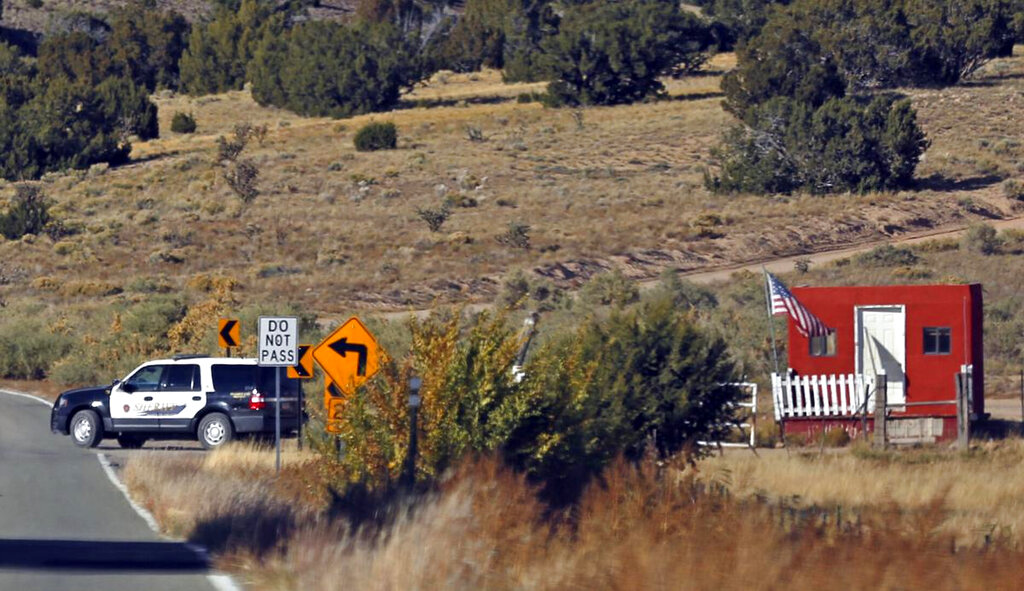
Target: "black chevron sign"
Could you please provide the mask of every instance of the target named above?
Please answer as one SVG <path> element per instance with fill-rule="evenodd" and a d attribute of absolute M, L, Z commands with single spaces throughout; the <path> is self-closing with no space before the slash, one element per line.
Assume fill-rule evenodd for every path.
<path fill-rule="evenodd" d="M 287 367 L 287 374 L 289 378 L 302 379 L 309 379 L 313 378 L 313 366 L 312 345 L 306 344 L 298 344 L 298 362 L 295 366 Z"/>
<path fill-rule="evenodd" d="M 222 348 L 234 347 L 238 347 L 240 339 L 239 334 L 239 323 L 237 319 L 220 319 L 219 324 L 218 337 L 219 343 Z"/>

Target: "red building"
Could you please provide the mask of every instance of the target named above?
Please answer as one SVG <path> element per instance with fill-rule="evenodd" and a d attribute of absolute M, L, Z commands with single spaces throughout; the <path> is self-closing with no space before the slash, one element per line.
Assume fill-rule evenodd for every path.
<path fill-rule="evenodd" d="M 886 374 L 888 430 L 894 441 L 942 441 L 956 438 L 956 394 L 955 374 L 966 370 L 972 373 L 972 410 L 977 417 L 984 413 L 983 305 L 981 284 L 961 285 L 821 287 L 798 287 L 790 290 L 800 303 L 833 330 L 828 336 L 806 338 L 799 333 L 791 317 L 788 321 L 789 374 L 772 378 L 777 420 L 782 420 L 786 434 L 798 433 L 813 434 L 819 431 L 840 426 L 856 435 L 863 424 L 861 414 L 874 412 L 874 375 Z"/>

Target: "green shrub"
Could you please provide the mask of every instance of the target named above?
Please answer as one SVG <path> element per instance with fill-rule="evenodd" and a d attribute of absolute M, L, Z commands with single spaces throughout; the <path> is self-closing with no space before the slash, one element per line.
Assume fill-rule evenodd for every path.
<path fill-rule="evenodd" d="M 276 3 L 269 0 L 241 0 L 238 9 L 234 10 L 222 5 L 217 8 L 214 18 L 209 22 L 193 27 L 189 37 L 188 44 L 181 57 L 180 64 L 181 88 L 192 95 L 208 94 L 241 89 L 246 81 L 247 70 L 262 39 L 277 39 L 283 34 L 286 11 L 276 12 Z"/>
<path fill-rule="evenodd" d="M 750 111 L 776 97 L 784 97 L 813 109 L 821 106 L 828 100 L 845 96 L 846 82 L 833 61 L 824 55 L 820 45 L 801 24 L 790 18 L 777 17 L 771 20 L 762 33 L 737 50 L 737 66 L 723 78 L 721 87 L 725 97 L 725 109 L 750 125 L 758 116 Z"/>
<path fill-rule="evenodd" d="M 47 376 L 55 362 L 67 353 L 70 347 L 70 341 L 62 335 L 53 333 L 39 318 L 29 315 L 27 311 L 5 310 L 5 315 L 0 318 L 0 377 L 11 379 L 41 379 Z"/>
<path fill-rule="evenodd" d="M 353 139 L 356 150 L 361 151 L 371 151 L 395 149 L 397 146 L 397 129 L 393 122 L 369 122 L 357 131 Z"/>
<path fill-rule="evenodd" d="M 662 275 L 657 290 L 658 296 L 670 298 L 676 307 L 684 309 L 705 310 L 716 308 L 719 304 L 718 299 L 712 290 L 702 285 L 697 284 L 682 277 L 674 270 L 668 269 Z"/>
<path fill-rule="evenodd" d="M 421 78 L 422 70 L 414 48 L 398 28 L 388 24 L 343 25 L 338 23 L 315 21 L 303 23 L 278 36 L 266 36 L 256 51 L 250 69 L 253 98 L 262 105 L 272 105 L 288 109 L 302 115 L 341 117 L 390 109 L 397 105 L 402 92 Z"/>
<path fill-rule="evenodd" d="M 526 250 L 530 249 L 531 241 L 530 233 L 531 227 L 527 224 L 515 221 L 511 221 L 508 225 L 506 231 L 496 236 L 495 239 L 498 243 L 509 247 Z"/>
<path fill-rule="evenodd" d="M 788 4 L 790 0 L 714 0 L 706 3 L 704 13 L 712 22 L 710 27 L 717 49 L 725 51 L 731 50 L 739 42 L 745 42 L 757 36 L 769 18 L 772 5 Z"/>
<path fill-rule="evenodd" d="M 853 97 L 833 98 L 816 108 L 811 104 L 782 96 L 747 108 L 743 114 L 744 124 L 733 128 L 725 134 L 722 145 L 712 151 L 720 166 L 719 175 L 705 178 L 709 188 L 722 192 L 786 193 L 803 189 L 813 193 L 863 192 L 907 188 L 912 184 L 914 171 L 923 153 L 929 144 L 916 121 L 916 113 L 907 100 L 897 101 L 891 97 L 879 96 L 866 103 Z"/>
<path fill-rule="evenodd" d="M 568 7 L 559 24 L 558 33 L 544 40 L 543 47 L 546 68 L 552 80 L 548 87 L 549 100 L 556 105 L 609 105 L 635 102 L 665 92 L 658 78 L 674 67 L 691 59 L 706 48 L 706 34 L 697 18 L 681 10 L 677 4 L 658 0 L 637 0 L 630 2 L 596 1 Z"/>
<path fill-rule="evenodd" d="M 550 311 L 563 301 L 564 292 L 556 287 L 547 279 L 519 269 L 504 277 L 498 300 L 503 306 L 509 309 L 519 309 L 528 307 L 540 311 Z"/>
<path fill-rule="evenodd" d="M 997 231 L 991 225 L 983 223 L 972 224 L 963 235 L 962 241 L 964 249 L 970 252 L 986 255 L 996 254 L 1000 249 L 1001 241 L 997 234 Z"/>
<path fill-rule="evenodd" d="M 193 115 L 189 113 L 180 112 L 176 112 L 172 119 L 170 128 L 173 133 L 190 134 L 195 132 L 197 127 L 195 119 Z"/>
<path fill-rule="evenodd" d="M 442 204 L 442 206 L 436 209 L 428 208 L 417 208 L 417 216 L 427 224 L 431 232 L 439 232 L 444 224 L 450 216 L 451 211 L 447 204 Z"/>
<path fill-rule="evenodd" d="M 574 501 L 589 479 L 620 454 L 636 460 L 649 451 L 663 458 L 685 449 L 696 455 L 702 453 L 695 441 L 721 439 L 731 430 L 732 404 L 740 398 L 739 389 L 723 385 L 735 380 L 735 370 L 723 340 L 705 334 L 684 314 L 677 313 L 671 300 L 662 299 L 629 312 L 616 312 L 605 321 L 592 320 L 572 336 L 537 354 L 527 366 L 521 404 L 525 410 L 504 446 L 506 459 L 542 485 L 544 497 L 556 506 Z"/>
<path fill-rule="evenodd" d="M 893 267 L 912 266 L 916 264 L 920 261 L 920 257 L 908 248 L 894 246 L 890 244 L 886 244 L 875 248 L 867 252 L 857 255 L 856 259 L 859 265 L 871 267 Z"/>
<path fill-rule="evenodd" d="M 639 300 L 639 290 L 635 282 L 624 276 L 618 268 L 611 271 L 598 274 L 591 278 L 583 287 L 580 293 L 582 300 L 591 305 L 611 305 L 622 308 Z"/>
<path fill-rule="evenodd" d="M 823 64 L 835 69 L 849 88 L 856 90 L 915 85 L 952 85 L 969 76 L 991 58 L 1007 54 L 1016 33 L 1013 17 L 1021 9 L 1006 0 L 797 0 L 791 4 L 766 13 L 750 5 L 767 4 L 756 0 L 721 0 L 715 3 L 742 9 L 741 16 L 749 20 L 752 31 L 761 23 L 758 33 L 738 49 L 739 65 L 736 71 L 759 77 L 764 74 L 781 82 L 777 75 L 786 70 L 786 64 Z M 791 81 L 810 89 L 810 84 L 798 82 L 806 66 L 796 66 L 789 75 Z M 779 94 L 792 95 L 783 88 L 785 84 L 779 86 Z M 765 48 L 786 49 L 781 52 L 765 52 Z"/>
<path fill-rule="evenodd" d="M 1008 179 L 1002 183 L 1002 190 L 1004 195 L 1009 199 L 1020 201 L 1024 201 L 1024 183 L 1014 179 Z"/>
<path fill-rule="evenodd" d="M 410 320 L 411 349 L 407 355 L 384 364 L 378 377 L 356 392 L 343 408 L 340 439 L 344 442 L 346 452 L 341 460 L 350 479 L 374 489 L 387 488 L 398 480 L 406 453 L 409 437 L 408 380 L 414 373 L 422 379 L 419 446 L 416 468 L 419 479 L 436 478 L 457 459 L 468 453 L 492 451 L 501 446 L 525 409 L 519 395 L 521 388 L 510 376 L 519 346 L 518 336 L 507 325 L 503 316 L 492 316 L 485 312 L 466 324 L 459 315 L 437 313 L 422 321 Z"/>
<path fill-rule="evenodd" d="M 0 213 L 0 234 L 10 240 L 19 239 L 27 234 L 41 234 L 50 222 L 49 204 L 38 186 L 21 184 L 16 186 L 16 192 L 6 213 Z"/>
<path fill-rule="evenodd" d="M 125 120 L 146 125 L 155 118 L 155 106 L 133 91 L 127 96 L 121 96 L 119 92 L 132 86 L 130 81 L 121 82 L 113 78 L 95 86 L 73 82 L 61 77 L 39 83 L 20 66 L 18 58 L 8 60 L 11 56 L 0 43 L 0 64 L 6 61 L 0 100 L 0 177 L 15 180 L 38 178 L 45 173 L 69 168 L 86 169 L 99 161 L 114 165 L 127 161 L 132 146 L 127 139 Z"/>

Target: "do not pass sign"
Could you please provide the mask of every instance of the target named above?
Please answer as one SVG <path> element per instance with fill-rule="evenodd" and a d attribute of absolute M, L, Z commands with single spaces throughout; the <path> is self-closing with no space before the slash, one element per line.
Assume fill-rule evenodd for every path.
<path fill-rule="evenodd" d="M 284 367 L 293 366 L 297 363 L 298 323 L 295 317 L 261 317 L 259 319 L 259 328 L 258 365 L 269 367 Z"/>

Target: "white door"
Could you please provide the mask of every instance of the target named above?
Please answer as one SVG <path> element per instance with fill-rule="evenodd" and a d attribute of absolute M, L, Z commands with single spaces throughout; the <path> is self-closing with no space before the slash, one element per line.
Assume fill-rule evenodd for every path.
<path fill-rule="evenodd" d="M 159 429 L 159 417 L 147 415 L 146 411 L 155 405 L 155 399 L 159 392 L 161 379 L 165 369 L 165 365 L 155 364 L 139 367 L 132 375 L 113 387 L 110 394 L 110 412 L 114 429 L 147 429 L 155 431 Z"/>
<path fill-rule="evenodd" d="M 112 388 L 110 398 L 110 410 L 115 428 L 156 430 L 161 429 L 174 430 L 187 428 L 191 419 L 205 406 L 205 395 L 201 390 L 199 365 L 191 364 L 154 364 L 141 367 L 122 383 Z"/>
<path fill-rule="evenodd" d="M 906 334 L 905 311 L 904 306 L 873 306 L 857 308 L 857 326 L 858 333 L 856 365 L 858 373 L 870 376 L 886 373 L 887 379 L 887 394 L 888 404 L 900 404 L 905 402 L 905 379 L 906 361 L 905 352 Z"/>

